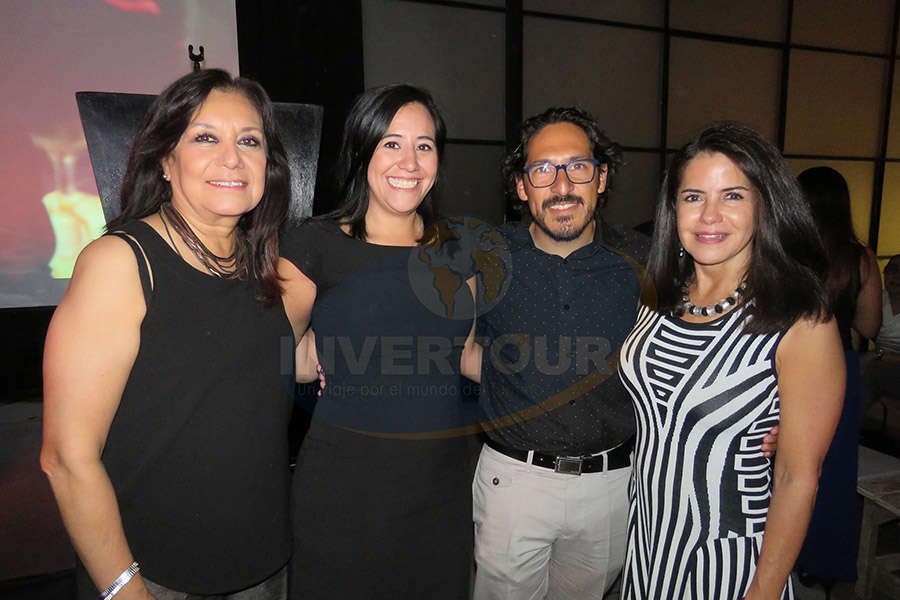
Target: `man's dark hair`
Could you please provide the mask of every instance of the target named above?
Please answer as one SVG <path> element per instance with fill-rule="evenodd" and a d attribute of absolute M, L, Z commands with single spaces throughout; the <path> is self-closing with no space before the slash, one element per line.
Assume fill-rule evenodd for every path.
<path fill-rule="evenodd" d="M 660 311 L 674 311 L 681 303 L 684 288 L 694 277 L 694 262 L 689 254 L 680 252 L 681 245 L 677 229 L 677 208 L 678 192 L 686 166 L 698 155 L 721 153 L 733 162 L 750 182 L 757 197 L 750 263 L 745 277 L 746 287 L 743 297 L 750 318 L 744 329 L 749 333 L 769 333 L 786 330 L 801 317 L 821 319 L 830 315 L 829 303 L 824 284 L 827 268 L 826 255 L 808 203 L 778 149 L 754 130 L 739 123 L 723 122 L 709 125 L 693 140 L 675 154 L 664 179 L 657 207 L 652 245 L 647 269 L 656 287 Z"/>
<path fill-rule="evenodd" d="M 501 171 L 507 193 L 514 206 L 520 206 L 516 189 L 518 179 L 522 177 L 528 154 L 530 141 L 538 132 L 548 125 L 558 123 L 571 123 L 584 131 L 590 141 L 593 158 L 606 165 L 608 169 L 606 190 L 608 190 L 611 177 L 624 163 L 621 147 L 607 137 L 596 120 L 588 112 L 576 107 L 552 107 L 539 114 L 526 119 L 520 127 L 519 143 L 516 149 L 506 155 L 502 162 Z M 598 209 L 605 205 L 606 191 L 604 190 L 597 204 Z"/>

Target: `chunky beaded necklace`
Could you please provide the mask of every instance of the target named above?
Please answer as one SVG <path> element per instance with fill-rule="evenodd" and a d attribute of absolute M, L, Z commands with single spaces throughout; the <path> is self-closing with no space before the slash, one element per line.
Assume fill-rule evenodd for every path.
<path fill-rule="evenodd" d="M 246 272 L 246 249 L 240 229 L 236 232 L 237 236 L 234 252 L 226 257 L 219 257 L 209 250 L 186 221 L 169 201 L 160 206 L 160 211 L 164 227 L 171 243 L 180 256 L 182 256 L 169 231 L 168 223 L 171 223 L 172 227 L 195 256 L 211 274 L 226 279 L 240 279 Z"/>
<path fill-rule="evenodd" d="M 732 294 L 716 303 L 712 305 L 704 306 L 697 306 L 690 301 L 686 285 L 682 290 L 682 297 L 681 304 L 677 310 L 677 316 L 687 313 L 696 316 L 709 316 L 723 313 L 735 305 L 742 294 L 746 287 L 746 282 L 742 282 Z"/>

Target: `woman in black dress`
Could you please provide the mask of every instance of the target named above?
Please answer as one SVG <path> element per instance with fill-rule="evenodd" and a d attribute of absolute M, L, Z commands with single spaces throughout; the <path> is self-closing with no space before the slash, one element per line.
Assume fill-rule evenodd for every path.
<path fill-rule="evenodd" d="M 857 239 L 851 218 L 849 189 L 843 176 L 831 167 L 808 168 L 797 178 L 811 207 L 813 216 L 824 243 L 829 265 L 826 287 L 841 337 L 847 370 L 846 391 L 840 421 L 822 467 L 815 507 L 805 541 L 795 566 L 802 577 L 811 576 L 829 586 L 835 581 L 856 581 L 856 569 L 857 545 L 845 542 L 857 538 L 857 520 L 847 517 L 857 512 L 858 445 L 861 414 L 861 381 L 859 355 L 852 347 L 851 328 L 864 338 L 875 338 L 881 325 L 881 281 L 874 253 Z"/>
<path fill-rule="evenodd" d="M 290 590 L 293 598 L 463 598 L 468 597 L 472 542 L 470 455 L 459 372 L 460 350 L 472 327 L 472 319 L 448 318 L 429 309 L 413 290 L 410 266 L 441 243 L 426 226 L 446 132 L 443 120 L 428 92 L 405 84 L 368 90 L 358 99 L 347 119 L 337 175 L 341 204 L 337 210 L 285 233 L 281 252 L 297 269 L 284 285 L 298 301 L 287 310 L 310 319 L 311 329 L 299 351 L 309 348 L 308 379 L 315 376 L 315 363 L 321 362 L 329 382 L 314 408 L 311 425 L 299 452 L 293 487 L 294 555 Z"/>

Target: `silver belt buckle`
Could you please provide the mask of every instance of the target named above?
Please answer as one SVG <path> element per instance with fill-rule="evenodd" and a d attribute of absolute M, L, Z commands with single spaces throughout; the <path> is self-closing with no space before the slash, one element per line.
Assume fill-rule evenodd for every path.
<path fill-rule="evenodd" d="M 577 475 L 582 475 L 582 459 L 577 457 L 556 457 L 554 461 L 554 471 L 558 473 Z"/>

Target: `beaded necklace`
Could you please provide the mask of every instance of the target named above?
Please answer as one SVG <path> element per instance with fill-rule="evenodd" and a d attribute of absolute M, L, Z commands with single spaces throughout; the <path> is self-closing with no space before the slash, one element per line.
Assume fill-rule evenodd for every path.
<path fill-rule="evenodd" d="M 689 298 L 687 287 L 683 288 L 681 304 L 676 311 L 677 316 L 687 313 L 696 316 L 710 316 L 716 314 L 721 314 L 735 305 L 746 288 L 746 282 L 742 282 L 732 294 L 716 303 L 712 305 L 704 306 L 698 306 L 692 303 Z"/>
<path fill-rule="evenodd" d="M 247 270 L 246 259 L 246 248 L 240 228 L 236 232 L 237 237 L 234 250 L 229 256 L 219 257 L 209 250 L 174 206 L 169 201 L 160 206 L 160 214 L 169 239 L 179 256 L 183 258 L 169 231 L 168 223 L 171 223 L 172 227 L 186 245 L 200 262 L 211 274 L 224 279 L 241 279 Z"/>

